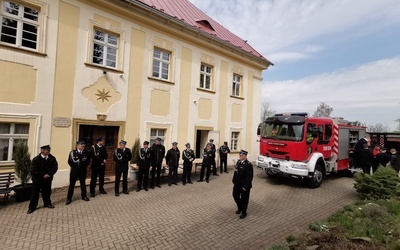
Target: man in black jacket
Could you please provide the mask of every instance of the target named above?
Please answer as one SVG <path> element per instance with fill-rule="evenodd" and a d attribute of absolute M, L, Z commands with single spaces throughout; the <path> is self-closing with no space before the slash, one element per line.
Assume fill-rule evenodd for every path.
<path fill-rule="evenodd" d="M 213 175 L 218 176 L 220 175 L 217 172 L 217 168 L 216 161 L 215 156 L 216 158 L 216 147 L 214 143 L 214 141 L 215 140 L 211 139 L 209 140 L 209 144 L 211 144 L 211 148 L 214 152 L 214 157 L 211 167 L 212 167 Z"/>
<path fill-rule="evenodd" d="M 172 148 L 167 151 L 166 158 L 166 164 L 167 162 L 169 172 L 168 177 L 168 185 L 171 186 L 172 184 L 177 185 L 177 175 L 178 167 L 180 156 L 180 152 L 178 148 L 177 147 L 178 142 L 173 142 L 172 144 Z"/>
<path fill-rule="evenodd" d="M 135 191 L 139 192 L 142 188 L 142 185 L 145 191 L 148 191 L 148 181 L 149 171 L 151 167 L 151 149 L 148 147 L 149 143 L 148 141 L 144 141 L 143 146 L 144 147 L 139 150 L 137 157 L 137 165 L 139 170 L 138 173 L 138 177 L 137 190 Z"/>
<path fill-rule="evenodd" d="M 252 164 L 247 160 L 247 156 L 248 152 L 244 150 L 241 150 L 239 155 L 240 157 L 236 164 L 232 181 L 234 185 L 233 188 L 233 197 L 237 205 L 237 209 L 236 214 L 241 214 L 239 219 L 244 219 L 247 215 L 247 209 L 249 200 L 250 192 L 251 187 L 252 189 L 253 169 Z"/>
<path fill-rule="evenodd" d="M 119 148 L 115 149 L 113 158 L 116 163 L 115 168 L 115 196 L 119 196 L 119 189 L 121 176 L 122 174 L 123 180 L 123 193 L 125 194 L 129 194 L 128 189 L 128 182 L 127 178 L 128 176 L 129 162 L 130 162 L 132 158 L 132 154 L 130 149 L 125 147 L 127 142 L 123 140 L 119 143 Z"/>
<path fill-rule="evenodd" d="M 104 144 L 104 140 L 102 136 L 96 139 L 97 143 L 97 144 L 93 146 L 92 153 L 91 152 L 93 160 L 92 158 L 91 172 L 90 191 L 91 197 L 95 197 L 95 191 L 97 180 L 98 177 L 99 179 L 99 190 L 101 194 L 107 194 L 107 193 L 104 189 L 105 163 L 106 165 L 107 157 L 107 151 Z"/>
<path fill-rule="evenodd" d="M 378 161 L 378 166 L 381 165 L 384 167 L 388 166 L 387 165 L 390 161 L 390 156 L 387 152 L 386 148 L 380 148 L 380 154 L 379 152 L 376 156 L 376 160 Z"/>
<path fill-rule="evenodd" d="M 194 151 L 189 147 L 191 147 L 190 143 L 186 143 L 185 145 L 186 147 L 185 151 L 184 149 L 182 154 L 183 164 L 183 172 L 182 181 L 183 185 L 186 185 L 186 183 L 193 184 L 193 183 L 191 180 L 191 175 L 193 163 L 195 156 Z"/>
<path fill-rule="evenodd" d="M 49 153 L 51 149 L 49 145 L 41 146 L 41 153 L 35 157 L 33 159 L 31 163 L 31 171 L 33 186 L 32 194 L 27 214 L 34 212 L 38 204 L 40 190 L 42 193 L 42 198 L 44 203 L 44 207 L 55 208 L 50 199 L 51 193 L 51 187 L 54 174 L 58 171 L 58 164 L 56 158 Z"/>
<path fill-rule="evenodd" d="M 151 172 L 151 188 L 154 189 L 154 185 L 155 185 L 160 188 L 161 188 L 160 183 L 160 176 L 162 164 L 165 154 L 165 148 L 161 143 L 161 138 L 156 138 L 156 142 L 152 145 L 151 149 L 152 157 L 152 168 L 150 172 Z M 156 179 L 155 178 L 155 174 L 157 174 Z"/>
<path fill-rule="evenodd" d="M 206 146 L 206 147 L 203 152 L 203 157 L 201 170 L 200 175 L 200 179 L 196 182 L 203 182 L 205 171 L 207 171 L 206 176 L 206 182 L 209 183 L 209 178 L 211 170 L 211 166 L 215 161 L 215 150 L 212 149 L 212 144 L 210 143 L 209 142 Z"/>
<path fill-rule="evenodd" d="M 226 173 L 230 173 L 227 170 L 227 161 L 228 155 L 230 152 L 230 148 L 229 150 L 228 144 L 227 142 L 223 142 L 225 143 L 219 148 L 220 162 L 220 173 L 222 174 L 223 170 Z"/>
<path fill-rule="evenodd" d="M 72 201 L 72 199 L 76 182 L 79 178 L 80 183 L 81 193 L 81 198 L 85 201 L 89 201 L 89 198 L 87 196 L 86 186 L 85 179 L 86 181 L 87 168 L 90 162 L 91 156 L 90 152 L 85 149 L 85 142 L 79 141 L 75 150 L 70 151 L 68 159 L 68 163 L 71 168 L 70 177 L 70 182 L 67 196 L 67 200 L 66 205 L 69 205 Z"/>

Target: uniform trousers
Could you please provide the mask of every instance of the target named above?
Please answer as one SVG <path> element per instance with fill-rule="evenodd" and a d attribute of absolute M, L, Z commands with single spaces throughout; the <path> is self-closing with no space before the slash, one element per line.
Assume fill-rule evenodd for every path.
<path fill-rule="evenodd" d="M 168 181 L 169 184 L 176 183 L 177 178 L 177 174 L 178 166 L 169 166 Z"/>
<path fill-rule="evenodd" d="M 183 168 L 182 183 L 184 184 L 188 182 L 191 182 L 191 176 L 192 168 L 192 164 L 184 166 L 186 165 L 184 163 Z"/>
<path fill-rule="evenodd" d="M 91 172 L 90 191 L 91 194 L 95 194 L 95 190 L 97 181 L 97 176 L 99 179 L 99 191 L 102 192 L 104 191 L 104 184 L 105 168 L 105 164 L 101 164 L 103 165 L 93 166 L 92 164 Z"/>
<path fill-rule="evenodd" d="M 222 171 L 227 172 L 227 159 L 220 158 L 220 173 L 224 172 Z"/>
<path fill-rule="evenodd" d="M 213 175 L 217 175 L 217 170 L 216 161 L 214 158 L 212 166 L 213 174 Z"/>
<path fill-rule="evenodd" d="M 206 180 L 209 180 L 209 178 L 211 170 L 211 165 L 204 165 L 202 164 L 200 175 L 200 180 L 203 181 L 205 173 L 206 171 Z"/>
<path fill-rule="evenodd" d="M 86 173 L 82 173 L 78 175 L 70 175 L 70 184 L 68 189 L 67 200 L 72 200 L 72 198 L 74 191 L 75 185 L 77 180 L 79 179 L 81 191 L 81 197 L 83 198 L 87 197 L 86 184 L 85 182 L 86 178 Z"/>
<path fill-rule="evenodd" d="M 138 178 L 137 189 L 146 188 L 148 187 L 149 169 L 149 167 L 139 167 L 138 176 Z"/>
<path fill-rule="evenodd" d="M 159 185 L 160 181 L 161 168 L 161 164 L 157 164 L 153 166 L 152 165 L 152 170 L 150 171 L 151 175 L 151 186 L 154 187 L 154 185 Z"/>
<path fill-rule="evenodd" d="M 244 191 L 242 187 L 235 187 L 234 185 L 233 189 L 233 193 L 232 194 L 236 204 L 237 204 L 238 210 L 242 212 L 242 214 L 247 214 L 248 203 L 249 203 L 250 190 Z"/>
<path fill-rule="evenodd" d="M 29 206 L 29 210 L 34 210 L 36 209 L 38 204 L 40 190 L 42 193 L 42 197 L 44 205 L 44 206 L 51 205 L 51 201 L 50 197 L 51 193 L 51 189 L 52 181 L 51 180 L 47 181 L 34 182 Z"/>
<path fill-rule="evenodd" d="M 119 189 L 121 176 L 122 175 L 123 180 L 122 182 L 123 192 L 127 192 L 128 190 L 128 179 L 127 181 L 128 174 L 128 170 L 124 171 L 115 171 L 115 193 L 119 193 Z"/>

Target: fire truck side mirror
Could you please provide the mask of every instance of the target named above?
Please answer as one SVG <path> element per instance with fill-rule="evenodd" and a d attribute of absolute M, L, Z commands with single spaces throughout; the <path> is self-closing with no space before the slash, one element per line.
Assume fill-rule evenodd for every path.
<path fill-rule="evenodd" d="M 257 136 L 260 136 L 261 122 L 258 126 L 257 131 Z"/>

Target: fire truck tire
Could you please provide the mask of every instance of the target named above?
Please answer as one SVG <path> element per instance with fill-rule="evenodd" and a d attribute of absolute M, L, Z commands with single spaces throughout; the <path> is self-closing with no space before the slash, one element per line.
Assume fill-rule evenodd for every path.
<path fill-rule="evenodd" d="M 313 174 L 313 177 L 309 179 L 309 186 L 312 188 L 317 188 L 321 185 L 324 175 L 321 168 L 320 164 L 317 163 L 316 167 L 315 165 L 315 170 Z"/>

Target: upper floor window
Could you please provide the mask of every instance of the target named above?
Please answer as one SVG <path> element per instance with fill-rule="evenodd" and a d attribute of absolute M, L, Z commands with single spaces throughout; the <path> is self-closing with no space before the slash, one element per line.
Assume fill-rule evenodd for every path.
<path fill-rule="evenodd" d="M 171 55 L 169 52 L 154 48 L 153 59 L 153 69 L 152 76 L 159 79 L 168 80 L 169 78 Z"/>
<path fill-rule="evenodd" d="M 40 10 L 39 8 L 29 7 L 16 2 L 10 1 L 3 1 L 1 15 L 1 32 L 0 41 L 7 44 L 34 50 L 38 50 L 39 30 L 40 27 L 39 22 L 39 14 Z"/>
<path fill-rule="evenodd" d="M 241 76 L 235 74 L 233 75 L 232 92 L 232 96 L 240 96 L 240 90 L 241 80 Z"/>
<path fill-rule="evenodd" d="M 13 149 L 18 142 L 22 142 L 27 143 L 29 136 L 29 124 L 17 123 L 5 123 L 1 122 L 0 125 L 0 161 L 12 161 Z"/>
<path fill-rule="evenodd" d="M 211 89 L 212 73 L 212 67 L 207 65 L 201 64 L 200 73 L 200 88 L 209 90 Z"/>
<path fill-rule="evenodd" d="M 119 41 L 119 36 L 114 34 L 95 29 L 93 39 L 93 48 L 92 63 L 106 67 L 117 68 L 117 60 Z"/>

